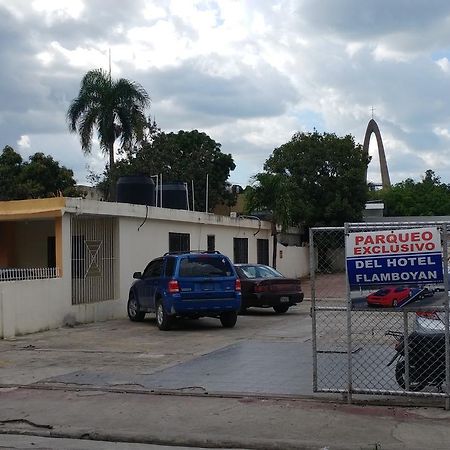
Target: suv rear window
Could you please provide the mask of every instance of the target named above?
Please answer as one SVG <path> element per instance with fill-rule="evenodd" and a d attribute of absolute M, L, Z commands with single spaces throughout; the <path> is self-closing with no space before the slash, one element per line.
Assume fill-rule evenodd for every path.
<path fill-rule="evenodd" d="M 227 259 L 219 257 L 201 256 L 191 257 L 183 258 L 180 263 L 179 277 L 201 277 L 210 276 L 225 277 L 233 275 L 233 271 L 229 262 Z"/>
<path fill-rule="evenodd" d="M 166 260 L 165 274 L 167 277 L 171 277 L 174 276 L 176 259 L 173 257 L 168 257 Z"/>

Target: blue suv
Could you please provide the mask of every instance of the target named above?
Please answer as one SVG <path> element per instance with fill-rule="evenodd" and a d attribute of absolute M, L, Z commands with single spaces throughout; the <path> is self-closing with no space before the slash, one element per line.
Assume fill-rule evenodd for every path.
<path fill-rule="evenodd" d="M 163 256 L 152 260 L 146 267 L 143 273 L 135 272 L 132 277 L 137 280 L 131 285 L 127 309 L 129 318 L 133 321 L 142 321 L 147 313 L 152 312 L 156 313 L 156 321 L 160 330 L 169 330 L 176 317 L 200 318 L 205 316 L 219 318 L 223 327 L 231 328 L 235 326 L 237 319 L 237 315 L 241 305 L 241 284 L 231 261 L 224 255 L 218 252 L 185 252 L 181 253 L 167 253 Z"/>

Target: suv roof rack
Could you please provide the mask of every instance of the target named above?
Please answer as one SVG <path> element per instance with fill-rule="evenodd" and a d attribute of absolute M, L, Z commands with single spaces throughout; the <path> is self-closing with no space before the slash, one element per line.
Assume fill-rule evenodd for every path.
<path fill-rule="evenodd" d="M 164 256 L 169 255 L 173 255 L 188 254 L 192 253 L 211 254 L 220 254 L 222 253 L 216 250 L 190 250 L 188 251 L 171 251 L 164 253 Z"/>

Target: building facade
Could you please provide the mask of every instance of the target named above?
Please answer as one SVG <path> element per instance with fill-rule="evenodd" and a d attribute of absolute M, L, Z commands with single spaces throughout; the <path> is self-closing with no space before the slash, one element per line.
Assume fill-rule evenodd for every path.
<path fill-rule="evenodd" d="M 228 217 L 198 212 L 116 203 L 110 203 L 74 198 L 47 199 L 0 202 L 0 337 L 4 338 L 69 325 L 125 317 L 128 292 L 134 271 L 141 271 L 148 261 L 169 251 L 192 250 L 219 250 L 235 262 L 269 263 L 272 253 L 271 229 L 268 222 L 236 217 Z M 301 277 L 309 274 L 309 255 L 307 247 L 280 246 L 277 268 L 287 276 Z"/>

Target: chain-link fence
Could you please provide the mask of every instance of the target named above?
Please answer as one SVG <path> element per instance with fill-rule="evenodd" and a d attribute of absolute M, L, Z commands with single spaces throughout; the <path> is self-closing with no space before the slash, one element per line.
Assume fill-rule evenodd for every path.
<path fill-rule="evenodd" d="M 449 318 L 447 254 L 448 223 L 380 223 L 376 224 L 348 224 L 343 228 L 316 228 L 310 230 L 311 266 L 311 291 L 313 330 L 313 380 L 315 392 L 333 392 L 346 394 L 350 402 L 353 394 L 398 395 L 416 397 L 442 397 L 447 409 L 450 405 Z M 384 250 L 384 257 L 376 253 L 369 257 L 354 258 L 359 262 L 349 263 L 348 250 L 346 255 L 346 240 L 355 237 L 357 242 L 369 242 L 372 246 L 361 247 L 354 253 Z M 407 246 L 406 235 L 413 243 L 408 247 L 381 246 L 385 242 L 392 241 L 397 233 Z M 410 263 L 421 263 L 419 273 L 407 268 Z M 348 273 L 355 267 L 363 267 L 361 274 Z M 436 250 L 432 252 L 431 237 L 433 231 Z M 399 252 L 395 257 L 390 250 Z M 422 236 L 426 242 L 419 243 Z"/>

